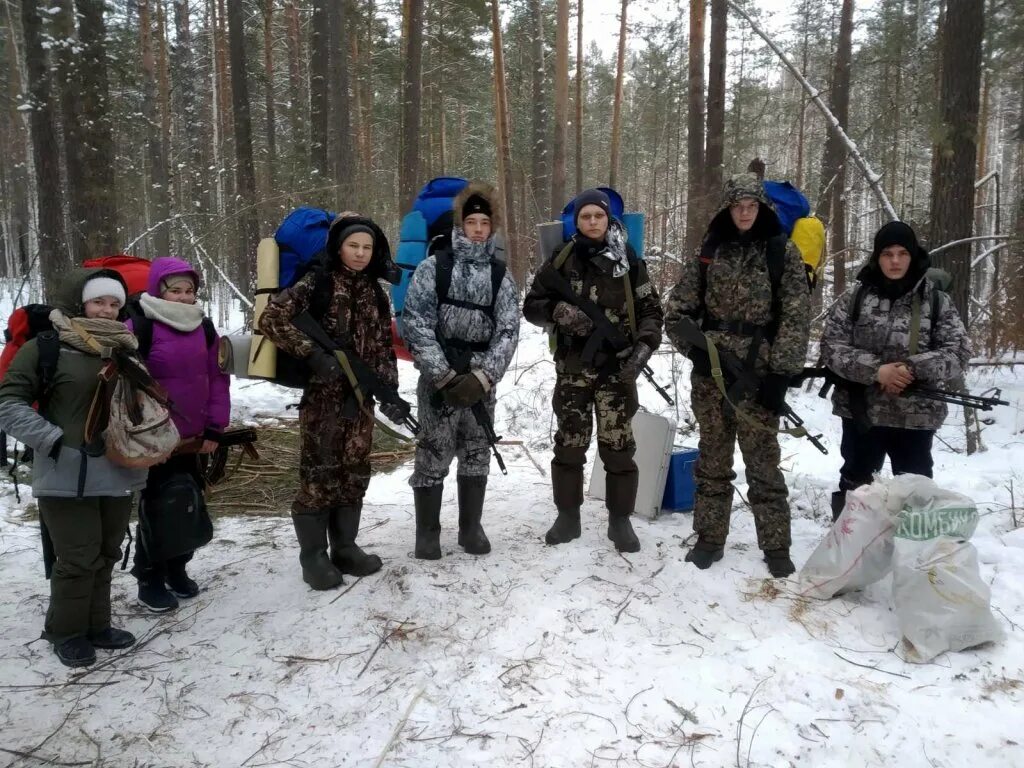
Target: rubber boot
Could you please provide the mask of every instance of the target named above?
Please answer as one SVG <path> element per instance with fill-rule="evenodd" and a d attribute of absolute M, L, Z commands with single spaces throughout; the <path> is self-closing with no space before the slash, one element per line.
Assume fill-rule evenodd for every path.
<path fill-rule="evenodd" d="M 831 500 L 832 519 L 834 523 L 842 512 L 845 506 L 846 498 L 846 491 L 837 491 L 832 493 Z"/>
<path fill-rule="evenodd" d="M 342 573 L 332 564 L 327 552 L 328 546 L 327 530 L 329 521 L 329 512 L 301 506 L 296 504 L 293 508 L 292 519 L 300 549 L 299 557 L 303 579 L 313 590 L 328 590 L 343 584 Z"/>
<path fill-rule="evenodd" d="M 608 525 L 607 536 L 614 544 L 617 551 L 622 552 L 640 552 L 640 543 L 633 529 L 628 515 L 610 515 Z"/>
<path fill-rule="evenodd" d="M 556 545 L 566 543 L 581 536 L 580 508 L 573 509 L 559 509 L 556 521 L 546 533 L 545 540 L 548 545 Z"/>
<path fill-rule="evenodd" d="M 440 542 L 440 513 L 443 491 L 443 484 L 438 484 L 433 486 L 413 488 L 414 496 L 416 523 L 415 557 L 419 559 L 436 560 L 442 557 Z"/>
<path fill-rule="evenodd" d="M 360 527 L 362 503 L 337 507 L 330 510 L 329 517 L 328 535 L 330 542 L 330 559 L 334 566 L 343 573 L 361 577 L 377 572 L 382 568 L 381 558 L 374 554 L 367 554 L 355 542 Z"/>
<path fill-rule="evenodd" d="M 784 578 L 793 574 L 796 569 L 790 557 L 788 548 L 783 549 L 769 550 L 764 550 L 764 559 L 773 578 Z"/>
<path fill-rule="evenodd" d="M 457 478 L 458 486 L 459 526 L 458 543 L 467 554 L 481 555 L 491 552 L 490 543 L 481 524 L 482 510 L 486 492 L 487 476 L 461 476 Z"/>
<path fill-rule="evenodd" d="M 721 560 L 724 554 L 724 545 L 714 544 L 698 538 L 698 540 L 685 557 L 685 561 L 693 563 L 699 569 L 703 570 L 707 569 L 715 562 Z"/>

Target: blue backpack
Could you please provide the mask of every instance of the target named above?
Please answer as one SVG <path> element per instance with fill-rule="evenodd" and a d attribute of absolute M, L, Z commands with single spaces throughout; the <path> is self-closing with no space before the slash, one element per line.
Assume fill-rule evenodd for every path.
<path fill-rule="evenodd" d="M 305 268 L 325 247 L 330 226 L 335 217 L 334 213 L 311 207 L 300 207 L 291 212 L 283 221 L 275 233 L 275 238 L 280 252 L 279 289 L 290 287 L 306 272 Z"/>
<path fill-rule="evenodd" d="M 789 182 L 764 181 L 765 192 L 774 204 L 776 213 L 787 236 L 791 234 L 797 220 L 809 216 L 810 212 L 810 204 L 801 191 Z"/>
<path fill-rule="evenodd" d="M 626 229 L 628 242 L 638 257 L 642 259 L 644 251 L 644 214 L 634 212 L 626 213 L 623 198 L 615 189 L 608 187 L 598 187 L 609 196 L 612 217 L 618 220 Z M 563 241 L 568 242 L 576 232 L 575 223 L 575 198 L 566 203 L 561 215 Z"/>
<path fill-rule="evenodd" d="M 455 197 L 469 184 L 468 180 L 460 177 L 439 177 L 429 181 L 421 190 L 414 201 L 412 210 L 404 217 L 401 224 L 395 262 L 402 272 L 400 281 L 391 288 L 391 296 L 396 318 L 400 319 L 405 299 L 412 276 L 418 265 L 427 257 L 432 241 L 449 239 L 453 222 L 453 205 Z"/>

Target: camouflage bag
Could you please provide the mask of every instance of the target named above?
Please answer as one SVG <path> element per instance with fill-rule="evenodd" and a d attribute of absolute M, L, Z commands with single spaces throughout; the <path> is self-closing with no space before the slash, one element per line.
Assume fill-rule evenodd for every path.
<path fill-rule="evenodd" d="M 108 424 L 104 433 L 105 455 L 112 463 L 129 468 L 147 468 L 165 461 L 179 443 L 179 433 L 171 419 L 166 398 L 163 403 L 129 378 L 125 376 L 118 376 L 110 400 Z"/>

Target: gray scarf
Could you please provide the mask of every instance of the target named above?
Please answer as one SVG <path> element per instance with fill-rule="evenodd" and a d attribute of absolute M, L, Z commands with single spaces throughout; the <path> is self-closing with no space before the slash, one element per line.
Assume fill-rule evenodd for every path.
<path fill-rule="evenodd" d="M 160 322 L 176 330 L 183 332 L 190 332 L 199 327 L 202 322 L 204 315 L 203 309 L 199 305 L 174 302 L 151 296 L 147 293 L 143 293 L 140 297 L 140 304 L 144 314 L 149 319 Z"/>
<path fill-rule="evenodd" d="M 456 259 L 483 262 L 489 261 L 494 256 L 495 246 L 493 234 L 482 243 L 477 243 L 470 240 L 461 227 L 455 226 L 452 233 L 452 241 L 453 253 Z"/>

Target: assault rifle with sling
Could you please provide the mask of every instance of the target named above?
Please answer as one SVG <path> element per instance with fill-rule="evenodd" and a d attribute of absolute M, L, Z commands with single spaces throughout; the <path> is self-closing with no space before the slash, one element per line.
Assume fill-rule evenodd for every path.
<path fill-rule="evenodd" d="M 549 265 L 538 272 L 535 279 L 542 287 L 558 295 L 560 299 L 579 308 L 593 322 L 594 330 L 587 339 L 581 354 L 581 359 L 588 365 L 593 366 L 597 354 L 606 341 L 617 356 L 632 348 L 631 340 L 617 328 L 595 302 L 576 294 L 567 278 L 553 265 Z M 654 377 L 654 371 L 648 363 L 640 371 L 669 406 L 674 405 L 674 401 L 665 388 L 658 384 Z"/>
<path fill-rule="evenodd" d="M 344 373 L 354 390 L 357 407 L 362 407 L 368 398 L 375 398 L 378 402 L 394 404 L 402 409 L 401 425 L 407 428 L 415 435 L 419 432 L 419 423 L 411 414 L 411 405 L 400 397 L 396 389 L 383 381 L 362 359 L 357 356 L 351 346 L 339 343 L 332 339 L 307 310 L 292 319 L 293 325 L 323 349 L 335 355 L 342 367 Z M 406 437 L 395 433 L 399 437 Z"/>
<path fill-rule="evenodd" d="M 478 425 L 483 432 L 498 466 L 503 475 L 508 474 L 504 461 L 497 448 L 497 444 L 502 438 L 496 435 L 493 424 L 484 402 L 481 400 L 474 404 L 470 409 Z M 471 374 L 471 364 L 472 349 L 462 349 L 457 351 L 442 342 L 442 349 L 451 369 L 457 374 Z M 437 407 L 442 396 L 440 392 L 436 392 L 434 396 L 437 400 L 433 404 Z"/>
<path fill-rule="evenodd" d="M 719 349 L 709 342 L 699 325 L 692 318 L 684 316 L 676 326 L 675 333 L 689 344 L 708 353 L 712 367 L 712 374 L 730 404 L 738 403 L 746 396 L 755 396 L 762 381 L 732 352 L 725 349 Z M 821 435 L 812 435 L 805 429 L 803 419 L 796 414 L 788 403 L 783 402 L 779 416 L 796 426 L 792 429 L 783 429 L 778 431 L 797 437 L 805 437 L 822 453 L 828 455 L 828 450 L 820 441 Z M 738 408 L 733 405 L 735 411 L 742 418 L 749 418 Z M 721 382 L 722 375 L 730 384 L 727 389 Z M 752 422 L 758 426 L 764 428 L 758 422 Z"/>

